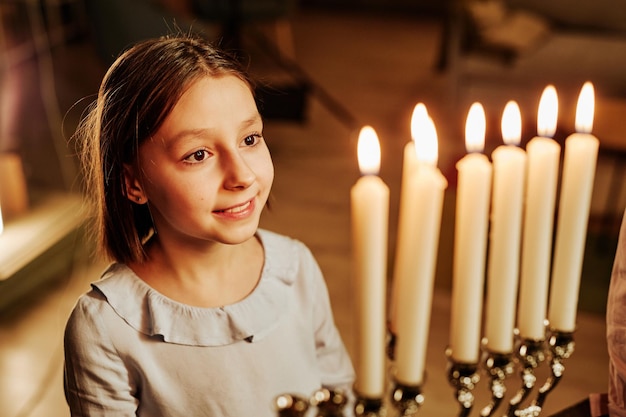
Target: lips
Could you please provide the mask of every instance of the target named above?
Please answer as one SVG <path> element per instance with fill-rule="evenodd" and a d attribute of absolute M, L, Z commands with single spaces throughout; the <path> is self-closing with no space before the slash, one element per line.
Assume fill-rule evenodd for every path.
<path fill-rule="evenodd" d="M 228 213 L 234 213 L 234 214 L 242 212 L 249 208 L 251 205 L 251 201 L 249 201 L 245 203 L 239 206 L 238 206 L 223 210 L 221 210 L 221 212 Z"/>
<path fill-rule="evenodd" d="M 236 206 L 235 206 L 220 210 L 215 210 L 215 213 L 221 214 L 232 215 L 236 216 L 239 215 L 243 215 L 247 213 L 252 211 L 254 207 L 253 200 L 249 200 L 244 203 Z"/>

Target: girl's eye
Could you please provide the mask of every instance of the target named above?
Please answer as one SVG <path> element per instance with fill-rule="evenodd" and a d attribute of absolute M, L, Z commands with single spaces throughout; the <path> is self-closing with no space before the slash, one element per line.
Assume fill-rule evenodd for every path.
<path fill-rule="evenodd" d="M 198 163 L 203 161 L 209 157 L 209 153 L 205 150 L 197 150 L 185 158 L 184 159 L 185 162 L 192 163 Z"/>
<path fill-rule="evenodd" d="M 253 134 L 244 138 L 243 142 L 242 142 L 244 146 L 253 146 L 257 144 L 260 140 L 262 136 L 259 134 Z"/>

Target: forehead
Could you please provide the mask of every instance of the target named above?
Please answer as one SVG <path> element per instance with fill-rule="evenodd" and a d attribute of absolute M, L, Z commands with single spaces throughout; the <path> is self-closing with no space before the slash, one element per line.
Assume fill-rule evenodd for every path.
<path fill-rule="evenodd" d="M 219 77 L 211 76 L 202 77 L 191 83 L 176 103 L 154 136 L 163 140 L 174 140 L 182 136 L 186 136 L 193 132 L 225 132 L 249 125 L 253 122 L 260 121 L 260 116 L 250 86 L 238 77 L 233 75 L 224 75 Z"/>
<path fill-rule="evenodd" d="M 184 92 L 174 106 L 171 113 L 177 113 L 189 111 L 192 113 L 197 113 L 204 110 L 211 110 L 216 111 L 228 106 L 232 111 L 232 106 L 241 107 L 243 111 L 252 109 L 256 110 L 256 104 L 250 87 L 245 81 L 234 75 L 227 74 L 218 76 L 204 76 L 192 82 Z"/>

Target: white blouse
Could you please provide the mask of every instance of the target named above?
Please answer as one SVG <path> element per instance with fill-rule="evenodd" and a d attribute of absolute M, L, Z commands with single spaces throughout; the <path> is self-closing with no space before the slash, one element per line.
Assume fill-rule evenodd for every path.
<path fill-rule="evenodd" d="M 88 292 L 79 299 L 67 323 L 65 338 L 65 392 L 72 416 L 162 416 L 267 417 L 277 415 L 272 405 L 276 396 L 287 393 L 308 397 L 321 386 L 350 390 L 354 379 L 354 370 L 333 319 L 327 288 L 320 270 L 309 249 L 299 241 L 260 229 L 258 235 L 264 247 L 265 261 L 260 281 L 251 294 L 242 301 L 219 308 L 200 308 L 179 303 L 157 292 L 122 264 L 112 264 Z"/>
<path fill-rule="evenodd" d="M 607 301 L 607 340 L 609 359 L 609 381 L 608 396 L 610 415 L 614 417 L 626 417 L 626 212 L 625 210 L 620 231 L 618 245 L 614 261 Z"/>

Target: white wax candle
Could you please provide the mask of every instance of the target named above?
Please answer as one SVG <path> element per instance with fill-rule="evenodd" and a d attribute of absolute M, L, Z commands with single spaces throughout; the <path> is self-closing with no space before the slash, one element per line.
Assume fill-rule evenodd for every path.
<path fill-rule="evenodd" d="M 416 132 L 412 131 L 412 140 L 405 145 L 403 153 L 402 180 L 401 184 L 400 205 L 398 222 L 399 226 L 397 232 L 396 248 L 405 247 L 410 244 L 411 237 L 411 233 L 401 226 L 406 223 L 405 217 L 412 216 L 412 213 L 406 211 L 406 204 L 401 204 L 410 198 L 409 193 L 411 192 L 408 188 L 408 180 L 415 172 L 419 164 L 416 152 L 414 140 L 416 136 Z M 403 261 L 397 249 L 394 261 L 394 276 L 392 284 L 392 291 L 389 310 L 390 320 L 390 330 L 392 334 L 397 335 L 397 325 L 396 321 L 397 313 L 397 293 L 402 286 L 399 281 L 402 278 L 397 274 L 398 265 Z M 411 121 L 411 130 L 417 129 L 428 122 L 428 115 L 426 107 L 423 103 L 418 103 L 413 110 Z"/>
<path fill-rule="evenodd" d="M 474 103 L 470 109 L 466 125 L 466 147 L 469 154 L 463 157 L 456 165 L 458 172 L 456 204 L 452 299 L 451 314 L 450 343 L 451 356 L 455 361 L 465 363 L 477 363 L 479 358 L 487 239 L 492 172 L 492 167 L 487 157 L 481 153 L 484 147 L 485 133 L 485 116 L 483 108 L 479 103 Z"/>
<path fill-rule="evenodd" d="M 356 350 L 355 363 L 356 373 L 355 390 L 364 398 L 382 398 L 384 392 L 385 370 L 385 341 L 386 325 L 385 321 L 387 245 L 388 227 L 389 188 L 377 175 L 380 162 L 380 149 L 375 131 L 367 125 L 361 131 L 358 144 L 360 169 L 364 174 L 351 189 L 352 235 L 354 270 L 356 337 Z"/>
<path fill-rule="evenodd" d="M 560 145 L 550 137 L 555 134 L 558 110 L 557 94 L 554 86 L 547 86 L 542 95 L 538 111 L 538 136 L 530 140 L 526 148 L 528 159 L 525 212 L 524 217 L 522 253 L 518 311 L 518 326 L 521 338 L 535 340 L 542 340 L 546 337 L 544 323 L 546 316 L 553 233 L 553 224 L 559 168 Z"/>
<path fill-rule="evenodd" d="M 403 223 L 399 225 L 407 238 L 399 243 L 396 267 L 396 277 L 400 286 L 397 292 L 397 342 L 396 351 L 397 365 L 396 382 L 408 385 L 421 385 L 423 380 L 433 287 L 442 211 L 444 191 L 447 185 L 446 179 L 436 167 L 437 149 L 437 140 L 434 125 L 430 119 L 422 138 L 416 138 L 416 152 L 421 161 L 415 172 L 407 178 L 407 192 L 403 197 L 401 210 L 409 214 L 403 218 Z M 424 139 L 425 144 L 420 143 L 420 139 Z"/>
<path fill-rule="evenodd" d="M 485 333 L 488 351 L 500 353 L 511 353 L 513 346 L 513 333 L 519 273 L 519 259 L 524 186 L 526 163 L 526 153 L 514 144 L 519 144 L 521 133 L 521 117 L 517 103 L 510 101 L 505 108 L 502 120 L 502 128 L 505 145 L 498 146 L 492 154 L 493 166 L 493 177 L 491 229 L 487 275 L 487 295 Z"/>
<path fill-rule="evenodd" d="M 570 332 L 575 330 L 577 305 L 589 213 L 599 145 L 598 139 L 590 133 L 592 131 L 594 107 L 594 93 L 592 84 L 585 83 L 579 96 L 576 115 L 576 133 L 571 135 L 566 139 L 565 146 L 561 189 L 558 214 L 557 228 L 550 294 L 550 301 L 548 318 L 550 327 L 557 330 Z"/>

